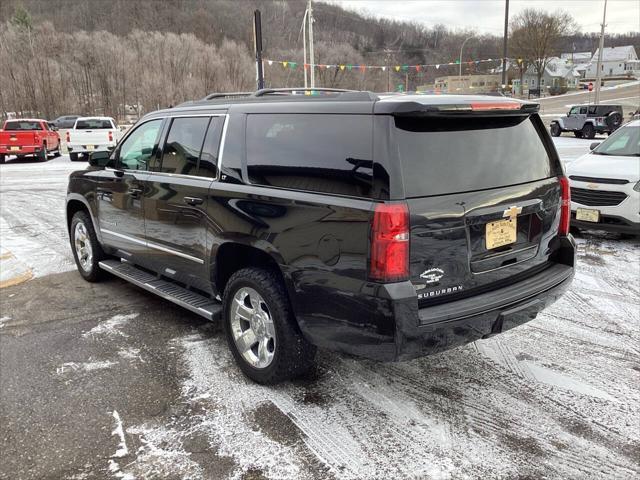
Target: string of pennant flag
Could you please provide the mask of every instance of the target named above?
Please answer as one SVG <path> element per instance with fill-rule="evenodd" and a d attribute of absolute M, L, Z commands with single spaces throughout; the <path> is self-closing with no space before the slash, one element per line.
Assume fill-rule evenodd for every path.
<path fill-rule="evenodd" d="M 434 64 L 404 65 L 378 65 L 348 64 L 350 63 L 339 64 L 301 63 L 292 61 L 272 60 L 265 59 L 264 62 L 270 66 L 275 64 L 286 68 L 295 69 L 302 65 L 304 69 L 314 68 L 321 69 L 337 69 L 350 71 L 355 70 L 363 71 L 370 70 L 378 70 L 385 71 L 389 69 L 396 72 L 407 72 L 411 70 L 418 72 L 424 69 L 433 67 L 437 69 L 444 66 L 460 65 L 460 61 L 449 62 Z M 490 58 L 486 59 L 467 61 L 463 61 L 462 65 L 472 65 L 481 63 L 503 61 L 499 58 L 494 59 Z"/>

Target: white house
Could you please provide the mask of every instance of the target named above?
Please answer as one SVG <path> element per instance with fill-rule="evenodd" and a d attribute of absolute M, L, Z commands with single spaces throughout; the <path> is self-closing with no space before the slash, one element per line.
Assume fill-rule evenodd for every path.
<path fill-rule="evenodd" d="M 636 75 L 640 69 L 640 63 L 634 47 L 630 45 L 629 46 L 611 47 L 607 47 L 603 49 L 602 63 L 601 67 L 602 77 L 617 76 L 631 76 Z M 587 78 L 595 78 L 597 73 L 598 49 L 596 50 L 587 69 L 586 74 Z"/>
<path fill-rule="evenodd" d="M 576 65 L 586 64 L 590 62 L 592 57 L 591 52 L 572 52 L 568 53 L 562 53 L 560 57 L 561 59 L 569 61 Z"/>
<path fill-rule="evenodd" d="M 550 59 L 540 80 L 540 85 L 537 84 L 537 74 L 534 65 L 530 65 L 524 75 L 524 88 L 530 90 L 539 90 L 553 94 L 563 93 L 568 90 L 576 89 L 578 85 L 581 75 L 576 69 L 575 65 L 566 59 L 556 57 Z"/>

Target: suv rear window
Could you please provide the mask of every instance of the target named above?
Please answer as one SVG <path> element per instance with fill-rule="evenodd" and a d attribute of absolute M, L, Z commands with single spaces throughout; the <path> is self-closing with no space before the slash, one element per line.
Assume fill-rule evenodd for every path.
<path fill-rule="evenodd" d="M 8 121 L 5 125 L 4 130 L 11 131 L 9 130 L 18 131 L 41 130 L 40 122 L 26 121 Z"/>
<path fill-rule="evenodd" d="M 255 114 L 248 116 L 246 133 L 247 143 L 247 168 L 250 181 L 255 184 L 333 194 L 363 197 L 370 196 L 372 181 L 372 135 L 373 121 L 371 116 L 362 115 L 298 114 Z"/>
<path fill-rule="evenodd" d="M 539 180 L 552 176 L 551 162 L 541 138 L 529 117 L 475 117 L 461 118 L 396 117 L 396 139 L 401 160 L 406 197 L 432 196 L 495 188 Z"/>
<path fill-rule="evenodd" d="M 90 119 L 86 120 L 78 120 L 74 128 L 78 130 L 81 129 L 113 129 L 113 125 L 112 125 L 110 120 L 102 119 Z"/>

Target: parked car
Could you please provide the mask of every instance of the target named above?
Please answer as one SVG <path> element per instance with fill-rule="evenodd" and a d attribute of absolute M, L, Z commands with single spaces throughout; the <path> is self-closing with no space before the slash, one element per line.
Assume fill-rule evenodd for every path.
<path fill-rule="evenodd" d="M 0 163 L 4 163 L 7 156 L 12 155 L 16 155 L 18 159 L 28 156 L 33 156 L 42 161 L 46 161 L 49 154 L 56 156 L 60 156 L 60 139 L 58 133 L 51 129 L 47 121 L 42 119 L 15 119 L 5 121 L 3 127 L 0 131 Z"/>
<path fill-rule="evenodd" d="M 565 117 L 560 117 L 552 121 L 550 128 L 551 135 L 555 137 L 560 136 L 562 132 L 573 132 L 577 138 L 582 138 L 593 139 L 597 133 L 605 133 L 610 134 L 620 127 L 623 122 L 623 110 L 621 105 L 579 105 L 572 107 Z"/>
<path fill-rule="evenodd" d="M 66 116 L 61 116 L 57 118 L 53 121 L 54 125 L 59 129 L 68 129 L 73 127 L 76 121 L 81 116 L 77 115 L 68 115 Z"/>
<path fill-rule="evenodd" d="M 370 92 L 322 91 L 322 95 L 288 95 L 305 89 L 264 89 L 241 98 L 210 98 L 147 114 L 129 131 L 113 152 L 93 152 L 88 169 L 70 174 L 66 211 L 72 250 L 81 276 L 95 282 L 107 271 L 209 319 L 222 318 L 230 349 L 243 372 L 257 382 L 272 383 L 302 374 L 311 368 L 317 346 L 383 361 L 405 360 L 440 351 L 500 333 L 530 320 L 568 288 L 574 272 L 575 244 L 569 232 L 569 185 L 555 149 L 534 105 L 498 97 L 405 95 L 382 98 Z"/>
<path fill-rule="evenodd" d="M 571 163 L 567 168 L 571 185 L 572 205 L 572 227 L 579 228 L 613 231 L 636 235 L 640 235 L 640 120 L 635 120 L 626 124 L 601 143 L 593 142 L 592 151 Z"/>
<path fill-rule="evenodd" d="M 71 161 L 77 161 L 80 159 L 88 159 L 88 154 L 93 151 L 103 149 L 110 149 L 114 148 L 121 135 L 120 131 L 117 127 L 113 118 L 109 117 L 78 117 L 75 122 L 72 129 L 66 132 L 66 139 L 67 147 Z"/>

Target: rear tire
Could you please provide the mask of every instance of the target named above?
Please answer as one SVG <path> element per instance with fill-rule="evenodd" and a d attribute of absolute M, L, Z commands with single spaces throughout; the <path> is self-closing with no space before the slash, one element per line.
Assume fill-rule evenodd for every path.
<path fill-rule="evenodd" d="M 551 136 L 556 137 L 560 136 L 561 135 L 561 131 L 560 126 L 556 123 L 552 123 L 550 129 Z"/>
<path fill-rule="evenodd" d="M 576 138 L 582 138 L 583 136 L 583 132 L 581 131 L 574 131 L 574 134 Z"/>
<path fill-rule="evenodd" d="M 0 164 L 4 164 L 6 159 L 5 155 L 4 154 L 0 154 Z"/>
<path fill-rule="evenodd" d="M 54 158 L 56 158 L 61 156 L 60 146 L 58 144 L 58 148 L 55 150 L 53 154 Z"/>
<path fill-rule="evenodd" d="M 588 123 L 587 123 L 583 126 L 582 131 L 583 137 L 589 139 L 593 139 L 595 136 L 595 129 L 592 124 Z"/>
<path fill-rule="evenodd" d="M 97 238 L 90 215 L 85 211 L 78 211 L 73 216 L 70 228 L 69 234 L 72 250 L 77 267 L 80 274 L 84 279 L 90 282 L 96 282 L 100 280 L 105 276 L 105 272 L 99 267 L 98 263 L 102 260 L 107 258 Z"/>
<path fill-rule="evenodd" d="M 76 153 L 69 153 L 69 157 L 72 162 L 78 161 L 78 154 Z"/>
<path fill-rule="evenodd" d="M 233 274 L 229 280 L 223 294 L 223 321 L 228 344 L 237 364 L 245 375 L 257 383 L 266 384 L 274 384 L 300 376 L 308 372 L 314 365 L 316 347 L 307 342 L 300 332 L 290 306 L 284 285 L 274 271 L 259 268 L 244 268 Z"/>

